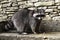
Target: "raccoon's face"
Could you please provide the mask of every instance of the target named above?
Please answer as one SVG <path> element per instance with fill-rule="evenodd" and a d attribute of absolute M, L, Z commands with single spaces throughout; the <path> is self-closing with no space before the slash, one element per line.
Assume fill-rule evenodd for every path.
<path fill-rule="evenodd" d="M 33 17 L 40 20 L 41 19 L 40 14 L 41 13 L 35 13 L 34 12 Z"/>
<path fill-rule="evenodd" d="M 45 13 L 44 9 L 38 9 L 37 12 L 36 11 L 33 15 L 33 17 L 39 20 L 42 18 L 40 17 L 45 17 L 45 15 L 44 11 Z"/>

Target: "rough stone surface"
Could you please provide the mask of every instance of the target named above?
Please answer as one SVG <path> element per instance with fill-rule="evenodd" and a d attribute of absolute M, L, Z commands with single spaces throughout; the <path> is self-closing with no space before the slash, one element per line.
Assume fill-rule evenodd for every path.
<path fill-rule="evenodd" d="M 16 0 L 9 0 L 9 2 L 13 2 L 16 3 L 18 1 Z"/>
<path fill-rule="evenodd" d="M 13 16 L 13 14 L 9 14 L 8 16 Z"/>
<path fill-rule="evenodd" d="M 59 20 L 60 22 L 60 16 L 56 16 L 51 19 L 55 20 Z"/>
<path fill-rule="evenodd" d="M 2 4 L 9 3 L 9 1 L 1 1 Z"/>
<path fill-rule="evenodd" d="M 30 7 L 35 5 L 31 2 L 27 1 L 26 6 Z"/>
<path fill-rule="evenodd" d="M 0 9 L 2 6 L 3 5 L 0 5 Z"/>
<path fill-rule="evenodd" d="M 21 1 L 23 2 L 18 2 L 18 5 L 26 4 L 26 1 Z"/>
<path fill-rule="evenodd" d="M 4 14 L 0 14 L 0 17 L 4 16 L 2 15 Z"/>
<path fill-rule="evenodd" d="M 47 9 L 47 7 L 38 7 L 38 9 Z"/>
<path fill-rule="evenodd" d="M 60 13 L 59 14 L 60 16 Z"/>
<path fill-rule="evenodd" d="M 18 6 L 18 4 L 17 3 L 13 3 L 12 6 Z"/>
<path fill-rule="evenodd" d="M 1 12 L 3 10 L 1 9 L 0 9 Z"/>
<path fill-rule="evenodd" d="M 58 6 L 58 9 L 60 9 L 60 6 Z"/>
<path fill-rule="evenodd" d="M 56 9 L 58 7 L 56 6 L 49 6 L 48 8 L 52 9 Z"/>
<path fill-rule="evenodd" d="M 27 1 L 33 2 L 37 2 L 39 0 L 29 0 Z"/>
<path fill-rule="evenodd" d="M 60 4 L 60 2 L 56 3 L 55 5 L 59 6 Z"/>
<path fill-rule="evenodd" d="M 47 5 L 45 6 L 49 5 L 53 5 L 54 3 L 54 1 L 49 1 L 51 2 L 38 2 L 33 5 L 35 6 Z"/>
<path fill-rule="evenodd" d="M 30 8 L 27 9 L 31 10 L 36 10 L 36 8 L 34 7 Z"/>
<path fill-rule="evenodd" d="M 6 14 L 12 14 L 16 12 L 14 12 L 6 12 Z"/>
<path fill-rule="evenodd" d="M 55 4 L 56 3 L 60 2 L 60 0 L 55 0 Z"/>
<path fill-rule="evenodd" d="M 3 4 L 2 7 L 7 7 L 9 5 L 7 4 Z"/>
<path fill-rule="evenodd" d="M 50 21 L 46 20 L 46 22 L 44 19 L 40 26 L 44 28 L 45 32 L 60 32 L 60 20 L 48 20 Z"/>
<path fill-rule="evenodd" d="M 45 12 L 53 12 L 53 9 L 46 9 Z"/>
<path fill-rule="evenodd" d="M 20 35 L 16 33 L 4 33 L 0 34 L 0 39 L 3 40 L 60 40 L 60 33 L 58 32 L 50 32 L 52 33 L 48 33 L 44 34 L 46 33 L 40 34 L 36 34 L 24 35 Z"/>
<path fill-rule="evenodd" d="M 28 6 L 24 5 L 20 5 L 22 6 L 19 6 L 19 8 L 26 8 Z"/>
<path fill-rule="evenodd" d="M 23 1 L 21 0 L 16 0 L 19 1 Z"/>

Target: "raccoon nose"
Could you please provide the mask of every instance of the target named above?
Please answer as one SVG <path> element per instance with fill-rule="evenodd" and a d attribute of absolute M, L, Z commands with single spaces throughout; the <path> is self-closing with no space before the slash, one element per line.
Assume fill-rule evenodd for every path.
<path fill-rule="evenodd" d="M 39 21 L 41 18 L 42 17 L 38 17 Z"/>

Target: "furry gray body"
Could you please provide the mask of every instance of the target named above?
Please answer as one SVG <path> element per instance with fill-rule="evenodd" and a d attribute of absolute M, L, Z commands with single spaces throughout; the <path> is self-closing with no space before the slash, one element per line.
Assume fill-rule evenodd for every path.
<path fill-rule="evenodd" d="M 29 24 L 32 30 L 34 34 L 35 33 L 36 21 L 33 16 L 32 13 L 33 15 L 33 11 L 27 9 L 23 9 L 13 15 L 12 20 L 14 24 L 14 25 L 16 28 L 18 32 L 22 33 L 24 30 L 26 23 L 28 26 Z"/>

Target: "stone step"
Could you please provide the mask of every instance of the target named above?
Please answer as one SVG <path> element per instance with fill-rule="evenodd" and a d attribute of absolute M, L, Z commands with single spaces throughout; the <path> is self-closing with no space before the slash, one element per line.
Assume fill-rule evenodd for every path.
<path fill-rule="evenodd" d="M 23 35 L 21 35 L 17 33 L 1 33 L 0 36 L 0 40 L 60 40 L 60 32 L 50 32 L 52 33 L 47 33 L 35 34 Z"/>

